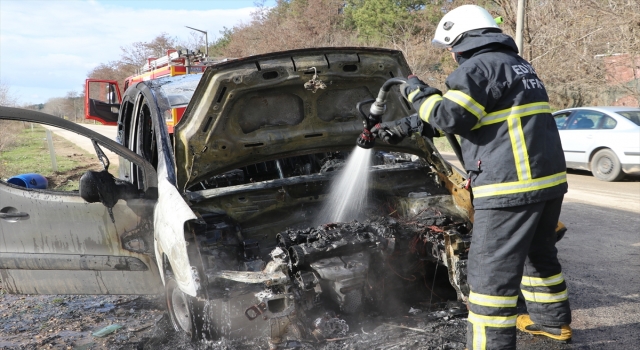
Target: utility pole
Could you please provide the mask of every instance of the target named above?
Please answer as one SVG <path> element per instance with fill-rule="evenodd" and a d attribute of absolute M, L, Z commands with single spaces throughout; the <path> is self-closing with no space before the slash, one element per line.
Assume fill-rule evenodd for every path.
<path fill-rule="evenodd" d="M 525 14 L 526 0 L 518 0 L 517 14 L 516 33 L 516 43 L 520 55 L 523 56 L 523 38 L 524 26 Z"/>
<path fill-rule="evenodd" d="M 208 57 L 208 35 L 207 31 L 202 30 L 194 28 L 188 26 L 184 26 L 188 28 L 202 33 L 205 34 L 205 57 L 209 58 Z"/>

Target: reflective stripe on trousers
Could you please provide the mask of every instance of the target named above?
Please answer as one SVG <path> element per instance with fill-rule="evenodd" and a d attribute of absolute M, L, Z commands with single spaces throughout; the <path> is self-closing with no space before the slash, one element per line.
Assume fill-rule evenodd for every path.
<path fill-rule="evenodd" d="M 521 290 L 524 297 L 527 302 L 538 303 L 554 303 L 568 300 L 568 291 L 562 273 L 561 273 L 546 277 L 523 276 L 521 284 Z"/>
<path fill-rule="evenodd" d="M 473 349 L 485 350 L 487 347 L 487 337 L 488 327 L 493 328 L 504 328 L 515 327 L 516 319 L 516 313 L 517 295 L 509 296 L 503 296 L 482 294 L 471 291 L 468 299 L 470 311 L 469 312 L 468 321 L 471 325 L 473 335 L 472 339 Z"/>
<path fill-rule="evenodd" d="M 515 350 L 516 338 L 515 320 L 517 313 L 517 296 L 520 291 L 524 294 L 528 312 L 534 322 L 550 326 L 566 324 L 571 322 L 569 303 L 566 297 L 566 284 L 562 275 L 555 245 L 555 228 L 557 224 L 562 204 L 562 196 L 548 201 L 514 207 L 476 210 L 471 244 L 468 257 L 468 281 L 471 291 L 468 299 L 469 311 L 467 345 L 468 349 L 504 349 Z"/>
<path fill-rule="evenodd" d="M 488 328 L 511 328 L 515 330 L 517 314 L 515 314 L 508 316 L 491 316 L 479 315 L 469 310 L 468 321 L 472 326 L 473 339 L 472 340 L 472 350 L 487 350 L 487 336 Z"/>

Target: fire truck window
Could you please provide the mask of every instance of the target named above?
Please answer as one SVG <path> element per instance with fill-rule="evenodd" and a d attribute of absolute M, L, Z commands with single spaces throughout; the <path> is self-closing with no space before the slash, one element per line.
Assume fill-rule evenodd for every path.
<path fill-rule="evenodd" d="M 108 100 L 107 102 L 110 104 L 115 104 L 119 103 L 116 93 L 114 84 L 108 84 L 108 92 L 107 96 Z"/>

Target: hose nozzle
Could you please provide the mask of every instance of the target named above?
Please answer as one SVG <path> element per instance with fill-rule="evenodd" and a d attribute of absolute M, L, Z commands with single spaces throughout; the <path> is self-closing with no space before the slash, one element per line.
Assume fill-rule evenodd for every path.
<path fill-rule="evenodd" d="M 372 149 L 375 143 L 375 135 L 372 134 L 371 131 L 365 128 L 362 132 L 358 137 L 356 142 L 358 146 L 365 149 Z"/>
<path fill-rule="evenodd" d="M 382 116 L 386 110 L 386 102 L 387 96 L 392 86 L 406 83 L 406 79 L 402 78 L 391 78 L 384 83 L 381 88 L 376 99 L 372 99 L 360 102 L 356 106 L 356 108 L 360 113 L 363 120 L 364 128 L 362 133 L 358 137 L 356 143 L 359 147 L 366 149 L 373 148 L 375 141 L 375 136 L 370 130 L 382 120 Z M 362 110 L 362 106 L 371 103 L 370 110 L 368 114 Z"/>

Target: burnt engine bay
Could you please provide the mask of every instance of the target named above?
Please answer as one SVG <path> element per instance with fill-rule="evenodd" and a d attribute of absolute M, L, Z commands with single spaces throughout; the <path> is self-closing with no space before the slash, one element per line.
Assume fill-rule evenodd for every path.
<path fill-rule="evenodd" d="M 314 177 L 323 174 L 310 174 L 311 179 L 299 176 L 262 182 L 251 196 L 247 191 L 241 197 L 216 185 L 191 195 L 200 215 L 199 225 L 193 225 L 190 249 L 202 262 L 202 274 L 208 278 L 201 296 L 205 317 L 204 326 L 216 337 L 235 339 L 267 338 L 270 344 L 283 344 L 288 340 L 307 339 L 318 341 L 343 337 L 370 317 L 406 315 L 409 310 L 449 310 L 457 316 L 467 313 L 461 301 L 468 292 L 466 281 L 466 259 L 471 237 L 471 223 L 455 207 L 448 192 L 440 184 L 437 177 L 426 166 L 381 155 L 382 164 L 372 171 L 372 194 L 365 215 L 351 222 L 322 224 L 314 226 L 309 214 L 317 210 L 310 184 L 325 181 Z M 248 201 L 260 198 L 267 203 L 249 215 L 245 209 L 221 211 L 212 208 L 228 208 L 232 197 Z M 266 193 L 275 192 L 278 204 L 268 202 Z M 385 158 L 393 158 L 393 164 L 384 164 Z M 301 187 L 305 188 L 305 195 L 296 195 Z M 208 183 L 220 182 L 220 177 Z M 292 209 L 306 206 L 305 210 Z"/>

